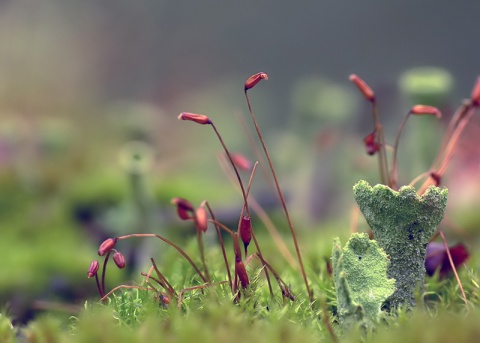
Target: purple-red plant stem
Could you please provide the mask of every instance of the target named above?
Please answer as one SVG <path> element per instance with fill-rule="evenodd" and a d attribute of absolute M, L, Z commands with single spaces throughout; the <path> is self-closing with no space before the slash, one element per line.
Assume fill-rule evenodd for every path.
<path fill-rule="evenodd" d="M 261 170 L 265 180 L 271 188 L 275 191 L 276 189 L 271 177 L 269 177 L 270 173 L 267 166 L 265 164 L 265 159 L 263 156 L 261 151 L 256 143 L 252 133 L 246 122 L 245 117 L 238 113 L 238 117 L 246 136 L 251 149 L 253 152 L 257 161 L 261 162 L 260 163 Z"/>
<path fill-rule="evenodd" d="M 236 235 L 236 233 L 227 227 L 227 226 L 216 220 L 214 220 L 213 218 L 208 220 L 216 224 L 220 228 L 222 229 L 231 235 L 232 237 Z"/>
<path fill-rule="evenodd" d="M 332 339 L 334 343 L 338 343 L 338 338 L 330 322 L 329 313 L 327 307 L 326 301 L 324 297 L 320 297 L 320 301 L 322 309 L 322 318 Z"/>
<path fill-rule="evenodd" d="M 252 237 L 254 241 L 257 251 L 258 254 L 261 258 L 262 264 L 265 265 L 265 262 L 263 258 L 262 259 L 262 254 L 257 240 L 256 237 L 253 227 L 252 228 Z M 266 268 L 265 273 L 268 285 L 270 294 L 273 299 L 274 296 L 268 271 Z"/>
<path fill-rule="evenodd" d="M 452 156 L 456 146 L 459 141 L 460 136 L 468 123 L 475 113 L 475 109 L 471 108 L 459 119 L 459 121 L 457 125 L 452 133 L 447 145 L 445 146 L 443 161 L 438 168 L 438 172 L 442 175 L 444 171 Z"/>
<path fill-rule="evenodd" d="M 381 183 L 385 185 L 389 185 L 391 184 L 389 175 L 387 155 L 386 152 L 386 146 L 383 127 L 379 119 L 378 113 L 378 109 L 376 101 L 372 101 L 372 112 L 374 121 L 375 141 L 380 145 L 380 149 L 378 153 L 379 169 Z"/>
<path fill-rule="evenodd" d="M 468 105 L 460 111 L 458 116 L 456 115 L 454 116 L 458 118 L 456 123 L 454 123 L 450 137 L 448 137 L 445 144 L 442 144 L 443 149 L 440 150 L 434 163 L 440 165 L 433 165 L 432 169 L 441 177 L 444 173 L 449 163 L 454 151 L 456 146 L 459 141 L 460 136 L 470 120 L 476 112 L 474 107 Z M 433 183 L 434 179 L 430 176 L 423 184 L 417 193 L 421 194 Z"/>
<path fill-rule="evenodd" d="M 251 228 L 251 232 L 253 240 L 257 250 L 257 254 L 259 255 L 263 265 L 265 265 L 264 262 L 265 262 L 262 256 L 261 250 L 259 245 L 254 231 L 253 226 Z M 249 180 L 247 188 L 246 194 L 247 198 L 248 196 L 255 172 L 258 165 L 258 162 L 256 162 L 252 170 Z M 273 298 L 274 296 L 269 274 L 268 269 L 265 269 L 265 274 L 271 297 Z M 247 213 L 248 217 L 250 217 L 249 207 L 243 207 L 240 216 L 240 221 L 242 217 L 243 219 L 244 211 L 248 212 Z"/>
<path fill-rule="evenodd" d="M 227 256 L 225 248 L 224 243 L 219 226 L 216 220 L 216 218 L 212 209 L 207 201 L 205 204 L 209 212 L 215 227 L 220 244 L 224 261 L 227 272 L 228 280 L 232 293 L 233 295 L 233 289 L 231 273 Z"/>
<path fill-rule="evenodd" d="M 157 274 L 157 275 L 165 284 L 168 287 L 169 291 L 169 296 L 173 297 L 175 294 L 176 293 L 174 289 L 170 283 L 169 283 L 165 277 L 160 271 L 157 266 L 153 258 L 150 258 L 154 269 Z"/>
<path fill-rule="evenodd" d="M 290 229 L 299 262 L 302 274 L 308 295 L 311 303 L 314 301 L 313 294 L 310 289 L 304 266 L 302 259 L 301 254 L 292 220 L 291 220 L 283 193 L 280 187 L 273 164 L 259 127 L 256 119 L 253 113 L 247 91 L 245 91 L 245 95 L 250 114 L 254 124 L 257 134 L 259 138 L 268 162 L 275 184 L 283 209 L 285 215 Z"/>
<path fill-rule="evenodd" d="M 150 285 L 150 279 L 153 279 L 161 286 L 165 289 L 166 289 L 166 286 L 164 282 L 159 280 L 154 279 L 154 278 L 151 274 L 154 270 L 153 264 L 152 266 L 150 266 L 149 270 L 147 273 L 141 272 L 141 275 L 146 277 L 145 282 Z"/>
<path fill-rule="evenodd" d="M 444 243 L 444 244 L 449 261 L 449 262 L 454 273 L 455 277 L 460 289 L 466 306 L 468 306 L 468 305 L 465 293 L 460 279 L 456 270 L 455 264 L 453 262 L 447 242 L 444 234 L 442 231 L 438 231 Z"/>
<path fill-rule="evenodd" d="M 100 297 L 103 298 L 105 294 L 104 294 L 100 285 L 100 282 L 98 277 L 98 273 L 96 273 L 95 276 L 97 287 L 97 288 L 99 292 Z"/>
<path fill-rule="evenodd" d="M 217 136 L 224 150 L 227 155 L 230 162 L 234 170 L 239 184 L 241 188 L 242 194 L 244 201 L 244 207 L 250 217 L 248 204 L 247 195 L 237 168 L 228 149 L 214 123 L 210 121 L 210 124 Z M 252 229 L 252 236 L 254 239 L 257 251 L 261 254 L 261 250 L 260 249 L 257 241 L 254 234 Z M 266 270 L 266 276 L 270 291 L 273 297 L 273 291 L 272 293 L 271 285 L 268 273 Z M 238 229 L 240 227 L 242 216 L 240 216 L 238 225 Z M 242 211 L 243 213 L 243 208 Z"/>
<path fill-rule="evenodd" d="M 276 279 L 280 289 L 281 289 L 283 292 L 285 288 L 288 288 L 288 286 L 281 278 L 278 273 L 274 270 L 272 266 L 263 259 L 260 255 L 256 254 L 255 256 L 259 258 L 266 268 L 270 270 Z"/>
<path fill-rule="evenodd" d="M 293 268 L 297 270 L 300 268 L 297 261 L 293 256 L 288 248 L 284 242 L 278 230 L 275 225 L 271 220 L 266 212 L 261 206 L 255 199 L 252 195 L 249 195 L 249 205 L 262 222 L 269 233 L 272 237 L 280 252 L 284 258 L 289 264 Z M 219 161 L 223 169 L 231 181 L 232 183 L 236 184 L 231 174 L 229 169 L 227 169 L 226 164 L 221 158 Z"/>
<path fill-rule="evenodd" d="M 444 135 L 438 152 L 434 162 L 432 164 L 433 168 L 439 164 L 440 164 L 445 149 L 449 142 L 454 131 L 458 125 L 460 119 L 463 118 L 470 108 L 470 102 L 466 101 L 460 105 L 460 106 L 455 112 L 448 124 L 447 129 Z"/>
<path fill-rule="evenodd" d="M 414 187 L 413 186 L 422 179 L 424 178 L 428 178 L 430 174 L 430 172 L 428 171 L 419 175 L 409 183 L 409 187 L 410 186 Z"/>
<path fill-rule="evenodd" d="M 150 280 L 153 280 L 163 288 L 169 293 L 170 291 L 166 285 L 160 280 L 150 275 L 153 270 L 153 267 L 151 267 L 148 273 L 141 272 L 140 274 L 143 276 L 147 277 L 146 278 L 145 282 L 152 288 L 156 288 L 151 284 Z"/>
<path fill-rule="evenodd" d="M 105 257 L 103 266 L 102 271 L 102 282 L 101 284 L 102 292 L 105 296 L 106 291 L 105 290 L 105 280 L 106 268 L 108 261 L 110 255 L 113 250 L 109 250 L 107 253 L 107 255 Z"/>
<path fill-rule="evenodd" d="M 246 196 L 248 197 L 256 170 L 258 166 L 258 161 L 256 161 L 252 169 L 246 191 Z M 251 219 L 249 211 L 249 209 L 245 209 L 245 207 L 243 207 L 240 214 L 241 221 L 245 220 L 244 213 L 246 210 L 247 212 L 247 216 L 249 225 L 250 237 L 252 234 L 253 227 L 251 223 Z M 251 236 L 249 240 L 247 237 L 248 242 L 244 241 L 243 233 L 239 231 L 243 228 L 243 222 L 239 227 L 238 233 L 242 239 L 245 249 L 245 260 L 247 256 L 247 246 L 249 243 L 251 238 Z"/>
<path fill-rule="evenodd" d="M 237 259 L 237 258 L 241 260 L 241 250 L 238 239 L 238 235 L 223 224 L 215 220 L 215 222 L 212 218 L 208 220 L 216 223 L 217 226 L 227 232 L 231 235 L 234 249 L 235 259 Z M 232 285 L 232 293 L 235 294 L 236 290 L 237 276 L 235 272 L 235 277 L 233 282 Z"/>
<path fill-rule="evenodd" d="M 177 250 L 191 265 L 195 270 L 202 280 L 206 283 L 208 283 L 208 281 L 190 257 L 177 245 L 164 237 L 157 234 L 148 234 L 144 233 L 146 234 L 131 234 L 125 235 L 118 237 L 118 240 L 129 239 L 127 238 L 136 237 L 142 238 L 147 237 L 156 237 L 163 241 Z"/>
<path fill-rule="evenodd" d="M 210 276 L 208 270 L 208 269 L 205 258 L 204 247 L 202 233 L 202 231 L 195 224 L 195 229 L 200 253 L 202 264 L 203 264 L 204 274 L 210 285 L 211 282 Z M 194 215 L 196 219 L 197 213 L 195 211 Z M 197 220 L 195 219 L 194 219 L 195 222 Z"/>
<path fill-rule="evenodd" d="M 398 190 L 398 182 L 397 159 L 397 155 L 399 143 L 399 141 L 405 127 L 406 123 L 409 118 L 411 114 L 410 110 L 404 118 L 398 130 L 396 137 L 395 143 L 393 149 L 392 167 L 391 174 L 390 187 L 395 190 Z"/>
<path fill-rule="evenodd" d="M 248 208 L 248 205 L 247 198 L 243 184 L 237 168 L 227 147 L 222 137 L 213 122 L 210 123 L 210 124 L 218 138 L 234 170 L 239 184 L 241 189 L 245 207 Z"/>

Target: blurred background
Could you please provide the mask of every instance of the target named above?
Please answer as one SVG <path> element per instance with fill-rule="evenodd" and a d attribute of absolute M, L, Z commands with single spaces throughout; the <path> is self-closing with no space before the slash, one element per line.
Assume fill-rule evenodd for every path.
<path fill-rule="evenodd" d="M 378 183 L 376 159 L 366 155 L 361 139 L 372 130 L 371 110 L 348 79 L 349 74 L 358 73 L 376 91 L 388 141 L 393 143 L 398 125 L 413 103 L 427 103 L 442 108 L 445 119 L 414 118 L 407 126 L 399 153 L 400 183 L 407 184 L 417 175 L 427 169 L 435 156 L 447 118 L 469 93 L 480 71 L 478 16 L 480 2 L 458 3 L 434 0 L 391 2 L 369 0 L 280 2 L 276 1 L 52 0 L 0 0 L 0 257 L 0 304 L 24 322 L 38 311 L 55 303 L 81 304 L 96 293 L 94 281 L 86 279 L 87 268 L 103 238 L 131 232 L 161 232 L 170 237 L 190 233 L 191 227 L 177 220 L 169 199 L 177 196 L 187 198 L 196 205 L 207 198 L 222 220 L 235 224 L 242 201 L 217 163 L 221 148 L 211 129 L 176 120 L 182 111 L 206 114 L 215 122 L 230 149 L 255 160 L 252 142 L 243 126 L 251 127 L 243 92 L 244 80 L 260 70 L 270 75 L 250 92 L 251 103 L 263 130 L 298 228 L 320 234 L 323 226 L 333 226 L 347 233 L 353 201 L 350 189 L 359 178 Z M 448 215 L 461 229 L 447 229 L 452 240 L 464 239 L 478 228 L 479 182 L 478 120 L 474 120 L 464 136 L 459 154 L 443 183 L 450 188 Z M 252 191 L 266 209 L 275 214 L 279 205 L 265 178 L 259 173 Z M 136 253 L 133 245 L 126 261 L 144 261 Z M 125 273 L 111 272 L 112 280 L 125 280 Z"/>

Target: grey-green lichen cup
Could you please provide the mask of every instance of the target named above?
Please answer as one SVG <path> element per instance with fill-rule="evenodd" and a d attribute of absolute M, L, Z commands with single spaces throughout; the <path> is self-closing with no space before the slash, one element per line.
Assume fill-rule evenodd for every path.
<path fill-rule="evenodd" d="M 337 301 L 337 311 L 340 323 L 344 330 L 349 330 L 354 324 L 369 330 L 373 329 L 381 314 L 381 306 L 388 297 L 392 295 L 395 289 L 395 279 L 387 279 L 387 270 L 390 262 L 385 252 L 380 248 L 375 240 L 370 240 L 366 233 L 353 233 L 343 249 L 338 238 L 334 240 L 332 252 L 332 265 Z"/>
<path fill-rule="evenodd" d="M 373 231 L 374 237 L 390 258 L 390 263 L 387 273 L 388 277 L 396 279 L 396 290 L 389 299 L 390 308 L 395 308 L 399 306 L 412 307 L 416 306 L 417 294 L 422 294 L 424 289 L 426 247 L 444 216 L 447 200 L 448 190 L 432 186 L 422 195 L 418 195 L 414 188 L 409 186 L 402 187 L 398 192 L 384 185 L 377 185 L 372 187 L 365 181 L 359 181 L 353 189 L 355 199 L 363 215 Z"/>

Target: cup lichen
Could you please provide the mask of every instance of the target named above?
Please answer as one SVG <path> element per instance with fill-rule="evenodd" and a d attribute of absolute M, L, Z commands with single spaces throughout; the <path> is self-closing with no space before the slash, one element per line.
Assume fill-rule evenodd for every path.
<path fill-rule="evenodd" d="M 415 307 L 417 298 L 416 294 L 419 290 L 422 295 L 424 288 L 426 248 L 436 229 L 443 218 L 447 201 L 448 189 L 431 186 L 421 197 L 413 187 L 405 186 L 396 191 L 384 185 L 377 185 L 372 187 L 365 181 L 359 181 L 353 188 L 354 196 L 357 203 L 366 220 L 373 232 L 375 239 L 390 257 L 391 263 L 388 269 L 388 277 L 396 279 L 396 290 L 390 298 L 390 307 L 404 306 L 409 307 Z"/>
<path fill-rule="evenodd" d="M 339 319 L 344 329 L 349 329 L 352 325 L 359 324 L 367 328 L 373 328 L 379 317 L 382 305 L 387 298 L 392 295 L 395 289 L 395 279 L 387 279 L 387 269 L 390 262 L 387 255 L 378 245 L 376 241 L 370 239 L 366 233 L 354 233 L 342 250 L 338 237 L 334 240 L 332 254 L 332 264 L 337 300 Z"/>

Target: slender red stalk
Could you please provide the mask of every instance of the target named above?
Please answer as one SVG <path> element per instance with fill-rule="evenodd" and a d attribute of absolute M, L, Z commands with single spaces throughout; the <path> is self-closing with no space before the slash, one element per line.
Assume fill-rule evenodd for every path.
<path fill-rule="evenodd" d="M 386 152 L 386 145 L 384 135 L 383 126 L 379 120 L 378 114 L 378 110 L 374 91 L 370 88 L 366 82 L 355 74 L 351 74 L 349 78 L 357 87 L 368 102 L 369 101 L 372 105 L 372 111 L 374 122 L 374 127 L 373 134 L 374 138 L 371 150 L 372 154 L 376 153 L 378 150 L 378 160 L 381 183 L 385 185 L 390 185 L 391 183 L 389 174 L 387 157 Z"/>
<path fill-rule="evenodd" d="M 101 287 L 99 280 L 98 274 L 95 274 L 95 276 L 97 288 L 99 292 L 100 297 L 103 298 L 105 294 L 104 293 Z"/>
<path fill-rule="evenodd" d="M 191 265 L 200 277 L 205 283 L 208 283 L 208 279 L 204 276 L 196 265 L 190 257 L 177 245 L 164 237 L 157 234 L 148 234 L 144 233 L 146 234 L 130 234 L 118 237 L 118 240 L 129 239 L 127 238 L 136 237 L 142 238 L 147 237 L 156 237 L 163 241 L 177 250 Z"/>
<path fill-rule="evenodd" d="M 246 194 L 243 183 L 235 163 L 230 152 L 229 151 L 222 137 L 213 122 L 211 122 L 211 127 L 212 127 L 220 142 L 233 168 L 237 178 L 242 194 L 244 202 L 244 207 L 248 209 L 248 203 Z"/>
<path fill-rule="evenodd" d="M 208 225 L 208 220 L 207 213 L 204 207 L 204 201 L 196 211 L 195 210 L 194 217 L 195 229 L 200 253 L 204 271 L 204 274 L 208 281 L 208 283 L 211 283 L 210 275 L 209 274 L 207 264 L 205 258 L 203 239 L 202 233 L 207 231 Z"/>
<path fill-rule="evenodd" d="M 262 265 L 264 260 L 264 259 L 257 239 L 253 228 L 250 224 L 250 234 L 254 241 L 255 246 L 257 250 L 257 254 L 261 257 Z M 247 214 L 246 217 L 250 218 L 250 212 L 248 207 L 242 209 L 240 216 L 240 221 L 239 226 L 237 230 L 237 234 L 241 236 L 242 232 L 242 227 L 244 215 L 244 210 Z M 250 176 L 249 181 L 247 186 L 246 195 L 248 198 L 253 179 L 259 162 L 255 163 L 255 164 Z M 273 298 L 274 296 L 269 274 L 268 269 L 265 269 L 265 274 L 271 297 Z M 245 259 L 246 257 L 247 250 L 245 246 Z"/>
<path fill-rule="evenodd" d="M 440 230 L 439 233 L 444 243 L 444 244 L 449 261 L 449 262 L 454 273 L 455 277 L 460 289 L 466 306 L 468 306 L 468 305 L 465 293 L 460 279 L 456 270 L 455 264 L 453 262 L 449 247 L 448 246 L 444 233 Z"/>
<path fill-rule="evenodd" d="M 388 161 L 386 151 L 386 146 L 383 126 L 379 120 L 378 111 L 377 105 L 375 101 L 372 104 L 372 113 L 374 118 L 374 122 L 375 142 L 377 142 L 379 146 L 378 158 L 380 178 L 383 185 L 391 185 L 389 170 L 388 169 Z"/>
<path fill-rule="evenodd" d="M 255 116 L 253 113 L 248 95 L 247 90 L 245 90 L 245 95 L 250 114 L 252 119 L 258 136 L 262 146 L 268 162 L 274 181 L 283 209 L 285 215 L 287 220 L 294 243 L 302 274 L 308 295 L 309 295 L 310 302 L 314 302 L 313 294 L 310 289 L 307 278 L 304 265 L 302 259 L 300 250 L 294 226 L 289 213 L 283 193 L 280 187 L 274 167 L 269 153 L 265 143 L 257 121 Z"/>
<path fill-rule="evenodd" d="M 98 275 L 99 263 L 97 260 L 93 260 L 90 265 L 89 269 L 88 270 L 88 278 L 95 276 L 97 288 L 99 293 L 102 298 L 104 294 L 100 285 Z"/>
<path fill-rule="evenodd" d="M 242 181 L 235 163 L 230 152 L 229 151 L 223 139 L 215 125 L 207 116 L 203 115 L 183 112 L 177 117 L 181 120 L 186 120 L 193 121 L 200 124 L 204 125 L 209 124 L 212 128 L 217 136 L 231 164 L 234 169 L 237 179 L 242 190 L 242 194 L 244 199 L 244 206 L 248 208 L 247 197 L 246 197 Z"/>
<path fill-rule="evenodd" d="M 437 178 L 441 178 L 445 172 L 450 162 L 461 135 L 473 116 L 476 112 L 477 107 L 472 105 L 471 100 L 467 103 L 462 105 L 455 114 L 450 123 L 436 158 L 431 168 Z M 429 186 L 436 183 L 436 179 L 430 174 L 418 191 L 419 194 L 423 194 Z"/>
<path fill-rule="evenodd" d="M 320 297 L 320 301 L 322 309 L 322 318 L 332 339 L 333 342 L 335 343 L 339 342 L 339 340 L 330 322 L 329 313 L 327 307 L 326 301 L 324 297 Z"/>
<path fill-rule="evenodd" d="M 243 214 L 243 209 L 245 209 L 249 217 L 250 216 L 248 202 L 248 197 L 246 192 L 242 181 L 235 163 L 222 137 L 213 122 L 210 122 L 210 124 L 217 136 L 233 168 L 237 178 L 239 186 L 240 186 L 242 194 L 244 201 L 244 205 L 242 211 Z M 252 236 L 253 236 L 257 251 L 261 254 L 261 251 L 252 229 Z M 273 295 L 269 276 L 267 271 L 266 276 L 267 280 L 272 297 Z M 242 215 L 241 214 L 239 221 L 238 228 L 240 228 Z"/>
<path fill-rule="evenodd" d="M 154 270 L 154 266 L 150 266 L 149 270 L 147 273 L 141 272 L 140 274 L 143 276 L 145 276 L 145 282 L 150 286 L 153 288 L 155 288 L 151 285 L 150 280 L 153 280 L 162 287 L 166 290 L 168 291 L 167 286 L 163 279 L 159 278 L 159 279 L 156 278 L 151 275 Z"/>
<path fill-rule="evenodd" d="M 265 261 L 260 255 L 254 253 L 253 257 L 256 257 L 261 260 L 262 264 L 273 274 L 281 291 L 282 291 L 282 296 L 288 297 L 290 300 L 294 301 L 295 297 L 294 296 L 291 292 L 288 285 L 283 281 L 279 275 L 270 264 Z"/>
<path fill-rule="evenodd" d="M 233 289 L 231 273 L 227 256 L 222 236 L 219 225 L 211 208 L 209 203 L 205 201 L 205 204 L 210 214 L 210 216 L 217 232 L 217 234 L 221 248 L 224 261 L 227 272 L 228 280 L 233 295 Z M 230 233 L 233 234 L 233 232 Z"/>
<path fill-rule="evenodd" d="M 102 272 L 102 279 L 101 284 L 102 294 L 105 294 L 105 280 L 106 268 L 108 261 L 109 257 L 113 250 L 108 250 L 107 254 L 105 257 Z"/>
<path fill-rule="evenodd" d="M 386 151 L 385 136 L 383 132 L 383 127 L 378 117 L 378 109 L 375 94 L 371 88 L 357 74 L 352 74 L 349 78 L 357 87 L 368 102 L 369 101 L 372 105 L 372 110 L 374 127 L 372 135 L 373 141 L 370 135 L 365 138 L 370 140 L 366 143 L 367 147 L 367 151 L 372 155 L 378 152 L 378 164 L 380 176 L 380 182 L 386 185 L 391 185 L 390 174 L 388 168 L 387 153 Z"/>
<path fill-rule="evenodd" d="M 476 107 L 479 107 L 480 105 L 480 75 L 477 79 L 475 84 L 472 90 L 471 97 L 472 104 Z"/>
<path fill-rule="evenodd" d="M 293 269 L 299 269 L 298 263 L 284 242 L 278 230 L 266 212 L 256 200 L 253 196 L 249 195 L 249 206 L 253 209 L 255 213 L 264 225 L 267 230 L 272 237 L 280 252 L 284 258 Z M 222 160 L 220 161 L 222 168 L 230 179 L 232 183 L 236 184 L 230 171 Z M 254 164 L 254 169 L 258 165 L 258 161 Z"/>
<path fill-rule="evenodd" d="M 397 160 L 397 156 L 399 145 L 399 141 L 405 127 L 407 121 L 411 115 L 432 115 L 438 118 L 441 118 L 441 113 L 436 107 L 424 105 L 414 105 L 410 110 L 405 116 L 401 124 L 397 133 L 395 143 L 393 149 L 393 156 L 390 185 L 389 186 L 393 189 L 398 190 L 398 179 Z"/>
<path fill-rule="evenodd" d="M 168 281 L 165 277 L 159 270 L 153 258 L 151 258 L 152 266 L 157 274 L 157 276 L 163 280 L 165 284 L 168 288 L 169 292 L 169 294 L 171 297 L 175 296 L 175 291 L 173 287 Z"/>

